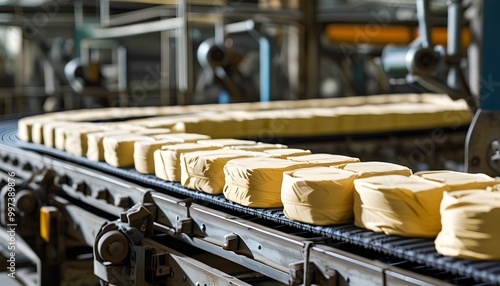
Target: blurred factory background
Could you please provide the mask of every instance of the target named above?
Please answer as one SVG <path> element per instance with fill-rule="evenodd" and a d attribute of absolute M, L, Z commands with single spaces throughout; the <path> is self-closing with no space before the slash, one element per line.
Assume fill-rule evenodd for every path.
<path fill-rule="evenodd" d="M 232 107 L 229 103 L 291 101 L 336 98 L 353 99 L 360 112 L 344 111 L 338 130 L 330 133 L 284 132 L 272 138 L 238 137 L 320 153 L 349 155 L 365 161 L 380 161 L 401 164 L 414 171 L 443 169 L 487 174 L 496 178 L 500 173 L 500 116 L 500 70 L 498 0 L 110 0 L 0 0 L 0 117 L 0 183 L 0 253 L 8 258 L 8 189 L 14 177 L 17 181 L 16 209 L 20 273 L 23 285 L 264 285 L 488 285 L 500 283 L 500 263 L 462 260 L 438 255 L 430 238 L 401 239 L 363 230 L 352 225 L 313 226 L 288 220 L 281 209 L 254 209 L 184 187 L 178 183 L 97 162 L 40 145 L 46 128 L 52 140 L 58 127 L 52 122 L 18 121 L 22 116 L 62 111 L 108 107 L 152 107 L 216 104 L 207 109 L 174 109 L 168 116 L 203 114 L 204 128 L 181 132 L 200 133 L 224 121 L 210 120 Z M 385 122 L 369 122 L 373 118 L 384 118 L 377 108 L 382 105 L 372 104 L 370 112 L 381 117 L 363 117 L 366 98 L 378 98 L 389 105 L 398 101 L 383 95 L 416 94 L 402 104 L 404 110 L 388 111 L 391 129 L 376 129 Z M 288 118 L 286 106 L 269 108 L 267 123 Z M 1 273 L 0 285 L 16 285 L 7 277 Z M 85 110 L 75 122 L 97 114 Z M 231 284 L 235 271 L 245 283 Z M 259 111 L 263 105 L 255 104 L 245 114 Z M 0 271 L 6 271 L 6 260 L 0 259 Z M 421 103 L 425 110 L 413 108 L 412 103 Z M 39 133 L 38 143 L 34 138 L 31 128 Z M 429 92 L 431 101 L 420 100 Z M 323 120 L 337 116 L 330 112 Z M 242 122 L 251 117 L 230 120 Z M 402 129 L 414 122 L 413 129 Z"/>
<path fill-rule="evenodd" d="M 415 0 L 380 1 L 366 0 L 305 1 L 294 0 L 286 1 L 204 0 L 196 1 L 113 1 L 13 0 L 0 2 L 0 114 L 42 112 L 112 106 L 138 106 L 240 102 L 337 97 L 378 94 L 436 91 L 418 84 L 408 84 L 404 76 L 390 77 L 383 71 L 380 60 L 384 48 L 389 44 L 407 46 L 419 36 Z M 432 38 L 435 45 L 447 45 L 447 1 L 431 1 L 432 23 Z M 470 43 L 469 28 L 463 28 L 463 49 Z"/>

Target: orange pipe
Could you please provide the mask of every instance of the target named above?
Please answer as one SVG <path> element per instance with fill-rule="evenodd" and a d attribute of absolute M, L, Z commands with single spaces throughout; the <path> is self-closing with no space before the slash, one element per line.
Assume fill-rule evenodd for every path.
<path fill-rule="evenodd" d="M 327 25 L 326 34 L 330 41 L 337 43 L 358 44 L 367 44 L 380 45 L 393 44 L 406 45 L 410 43 L 418 37 L 418 27 L 396 26 L 364 25 L 332 25 Z M 443 45 L 447 45 L 447 28 L 441 27 L 434 27 L 431 32 L 431 34 L 434 44 Z M 470 42 L 470 32 L 469 28 L 464 28 L 462 34 L 462 39 L 463 47 L 467 47 Z"/>

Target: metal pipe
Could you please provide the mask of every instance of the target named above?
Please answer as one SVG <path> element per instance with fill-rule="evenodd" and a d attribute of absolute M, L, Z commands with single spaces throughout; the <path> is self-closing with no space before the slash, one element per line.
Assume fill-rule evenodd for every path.
<path fill-rule="evenodd" d="M 255 27 L 255 21 L 253 20 L 245 20 L 245 21 L 227 24 L 226 23 L 225 28 L 226 34 L 240 33 L 244 32 L 248 32 L 254 29 Z"/>
<path fill-rule="evenodd" d="M 109 0 L 100 0 L 100 22 L 101 26 L 108 26 L 110 22 L 110 9 Z"/>
<path fill-rule="evenodd" d="M 96 39 L 124 37 L 144 34 L 146 33 L 158 32 L 162 31 L 178 29 L 182 26 L 182 18 L 171 18 L 152 22 L 145 23 L 135 24 L 124 26 L 111 28 L 95 29 L 94 33 L 92 38 Z"/>
<path fill-rule="evenodd" d="M 170 75 L 171 77 L 170 68 L 170 60 L 171 56 L 170 45 L 170 31 L 162 31 L 161 34 L 161 46 L 160 79 L 161 77 L 160 86 L 160 91 L 161 105 L 163 106 L 167 105 L 171 105 L 170 92 Z"/>
<path fill-rule="evenodd" d="M 419 36 L 421 45 L 425 48 L 430 48 L 434 45 L 432 43 L 431 32 L 431 27 L 432 27 L 430 22 L 431 18 L 430 11 L 430 0 L 417 0 L 416 4 L 417 8 L 417 12 L 419 28 Z"/>
<path fill-rule="evenodd" d="M 263 35 L 261 35 L 259 39 L 260 69 L 260 102 L 269 102 L 271 99 L 271 71 L 270 73 L 271 67 L 271 46 L 268 38 Z"/>
<path fill-rule="evenodd" d="M 178 104 L 184 105 L 186 100 L 186 93 L 188 90 L 188 72 L 187 59 L 188 55 L 187 50 L 188 35 L 187 26 L 187 4 L 186 0 L 180 0 L 177 7 L 177 18 L 179 22 L 179 28 L 178 32 L 176 57 L 177 63 L 177 88 L 180 93 L 178 97 Z"/>
<path fill-rule="evenodd" d="M 458 75 L 460 67 L 460 62 L 462 39 L 462 0 L 448 0 L 448 38 L 447 53 L 449 57 L 456 58 L 457 62 L 453 64 L 448 74 L 447 83 L 449 87 L 458 90 L 462 89 Z"/>

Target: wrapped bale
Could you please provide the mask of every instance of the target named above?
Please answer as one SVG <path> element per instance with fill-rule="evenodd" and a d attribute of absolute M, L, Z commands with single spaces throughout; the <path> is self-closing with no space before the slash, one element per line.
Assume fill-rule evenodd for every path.
<path fill-rule="evenodd" d="M 134 134 L 128 130 L 114 130 L 112 131 L 108 131 L 98 132 L 87 134 L 87 151 L 86 156 L 88 160 L 95 161 L 105 161 L 104 154 L 104 146 L 103 142 L 104 138 L 108 136 L 129 135 Z"/>
<path fill-rule="evenodd" d="M 143 141 L 136 141 L 134 144 L 134 151 L 133 156 L 134 162 L 134 166 L 137 171 L 144 174 L 155 174 L 154 152 L 162 147 L 179 143 L 179 141 L 170 139 L 160 139 L 162 140 L 149 141 L 151 140 Z"/>
<path fill-rule="evenodd" d="M 299 156 L 311 154 L 311 150 L 307 150 L 292 148 L 280 148 L 276 149 L 267 149 L 262 151 L 270 156 L 270 157 L 280 159 L 285 159 L 290 156 Z"/>
<path fill-rule="evenodd" d="M 441 205 L 441 215 L 442 229 L 435 241 L 436 250 L 442 255 L 474 260 L 500 260 L 500 248 L 498 244 L 500 240 L 500 229 L 498 226 L 498 219 L 500 216 L 500 193 L 481 190 L 462 190 L 464 191 L 445 192 Z"/>
<path fill-rule="evenodd" d="M 500 182 L 491 177 L 487 175 L 483 174 L 474 174 L 444 170 L 442 171 L 427 171 L 417 172 L 415 175 L 423 178 L 429 180 L 441 183 L 447 185 L 451 191 L 473 189 L 485 189 L 499 183 Z"/>
<path fill-rule="evenodd" d="M 222 138 L 220 139 L 199 140 L 196 142 L 199 144 L 210 146 L 218 147 L 220 148 L 233 146 L 250 145 L 255 145 L 258 143 L 257 142 L 250 140 L 244 140 L 228 138 Z"/>
<path fill-rule="evenodd" d="M 194 143 L 184 143 L 173 145 L 165 146 L 155 151 L 154 154 L 155 174 L 158 178 L 169 181 L 177 182 L 181 182 L 181 173 L 180 160 L 181 154 L 190 152 L 201 151 L 216 150 L 221 148 L 205 145 Z"/>
<path fill-rule="evenodd" d="M 269 158 L 251 158 L 235 159 L 228 162 L 224 168 L 224 171 L 226 183 L 223 192 L 225 197 L 229 200 L 245 206 L 260 208 L 271 208 L 283 206 L 281 199 L 281 189 L 283 177 L 283 172 L 298 169 L 305 165 L 298 163 L 283 159 Z"/>
<path fill-rule="evenodd" d="M 137 135 L 117 135 L 115 136 L 108 136 L 103 139 L 104 157 L 105 161 L 109 164 L 116 167 L 134 167 L 134 146 L 136 141 L 153 141 L 155 139 L 147 136 Z"/>
<path fill-rule="evenodd" d="M 202 134 L 192 133 L 170 133 L 172 134 L 168 134 L 152 136 L 156 139 L 167 139 L 179 141 L 181 143 L 194 143 L 198 141 L 199 140 L 206 140 L 211 139 L 210 136 Z"/>
<path fill-rule="evenodd" d="M 249 157 L 263 156 L 263 153 L 236 150 L 220 149 L 219 150 L 190 152 L 181 154 L 180 167 L 181 165 L 181 182 L 184 187 L 212 194 L 222 194 L 225 182 L 225 179 L 223 170 L 226 163 L 233 159 Z"/>
<path fill-rule="evenodd" d="M 134 133 L 138 135 L 151 136 L 156 136 L 161 135 L 168 134 L 172 131 L 170 129 L 166 128 L 153 128 L 149 129 L 143 129 L 134 131 Z"/>
<path fill-rule="evenodd" d="M 415 176 L 409 177 L 398 175 L 386 175 L 384 176 L 377 176 L 355 180 L 354 206 L 355 224 L 356 226 L 391 235 L 409 236 L 416 237 L 435 237 L 439 232 L 441 228 L 439 207 L 443 194 L 447 189 L 445 185 L 435 182 L 425 180 Z"/>
<path fill-rule="evenodd" d="M 34 124 L 44 117 L 36 116 L 29 116 L 31 117 L 26 117 L 19 120 L 18 121 L 18 137 L 22 140 L 27 142 L 31 142 L 32 140 L 32 130 L 33 124 Z"/>
<path fill-rule="evenodd" d="M 311 164 L 317 166 L 337 166 L 361 161 L 358 158 L 341 155 L 325 154 L 320 153 L 318 154 L 312 154 L 300 156 L 291 156 L 286 158 L 289 160 L 305 164 Z"/>
<path fill-rule="evenodd" d="M 348 223 L 353 217 L 353 203 L 354 181 L 358 175 L 354 173 L 335 168 L 321 167 L 309 167 L 285 172 L 281 190 L 281 197 L 284 208 L 284 214 L 290 219 L 306 223 L 317 225 L 324 225 Z"/>
<path fill-rule="evenodd" d="M 106 126 L 95 125 L 91 126 L 86 126 L 82 128 L 74 129 L 66 131 L 65 148 L 66 152 L 73 155 L 78 156 L 85 156 L 87 152 L 88 148 L 88 135 L 92 133 L 102 132 L 105 127 Z"/>
<path fill-rule="evenodd" d="M 249 151 L 261 152 L 266 150 L 275 149 L 283 149 L 288 147 L 285 145 L 279 144 L 275 144 L 263 143 L 259 142 L 255 145 L 241 145 L 225 147 L 223 148 L 231 149 Z"/>
<path fill-rule="evenodd" d="M 53 148 L 55 147 L 55 130 L 56 128 L 66 126 L 71 124 L 75 122 L 61 121 L 54 121 L 52 122 L 45 122 L 42 127 L 43 140 L 43 144 L 48 147 Z"/>
<path fill-rule="evenodd" d="M 386 175 L 395 175 L 412 176 L 412 171 L 407 167 L 391 163 L 383 162 L 358 162 L 356 163 L 350 163 L 339 167 L 339 168 L 356 173 L 358 176 L 358 178 L 363 178 L 375 176 Z"/>
<path fill-rule="evenodd" d="M 74 122 L 76 123 L 72 123 L 65 125 L 56 127 L 54 133 L 54 147 L 60 150 L 65 150 L 66 146 L 66 141 L 68 133 L 73 131 L 82 130 L 86 129 L 90 125 L 87 123 L 80 123 Z"/>

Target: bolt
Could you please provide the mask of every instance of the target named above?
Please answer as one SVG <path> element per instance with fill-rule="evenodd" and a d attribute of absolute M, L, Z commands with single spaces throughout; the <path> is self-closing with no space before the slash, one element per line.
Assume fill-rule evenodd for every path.
<path fill-rule="evenodd" d="M 206 226 L 203 222 L 200 226 L 202 232 L 205 233 L 206 231 Z"/>
<path fill-rule="evenodd" d="M 124 247 L 122 243 L 118 242 L 114 242 L 109 246 L 109 250 L 112 255 L 118 255 L 123 251 Z"/>

